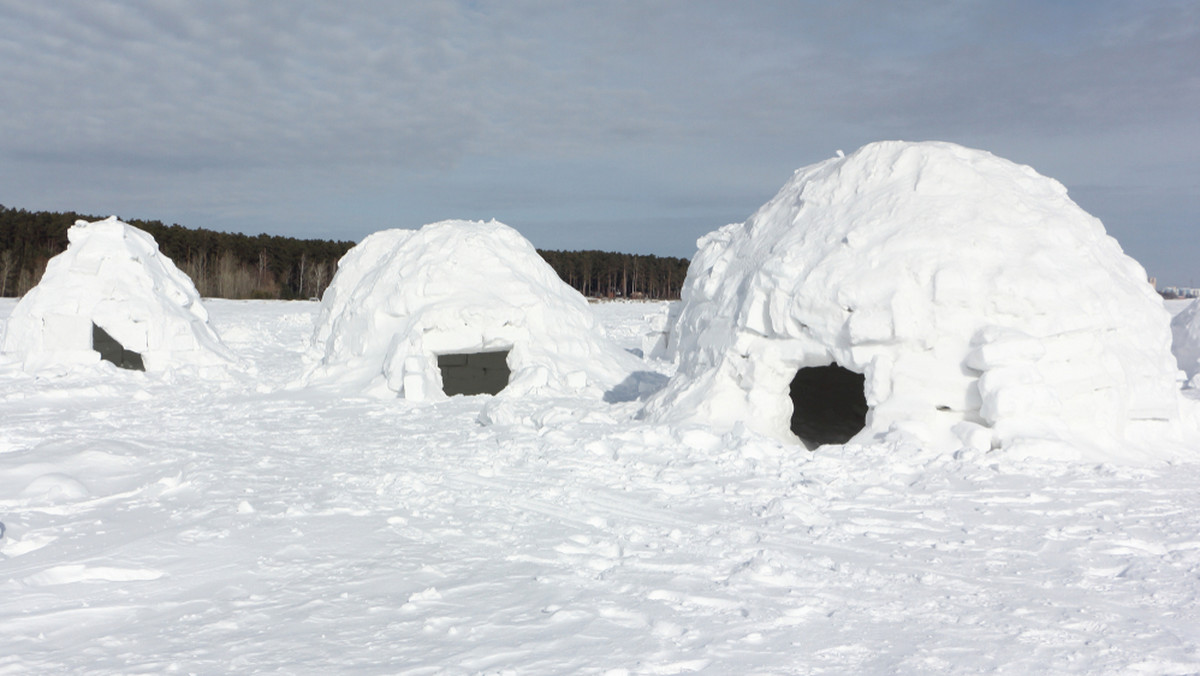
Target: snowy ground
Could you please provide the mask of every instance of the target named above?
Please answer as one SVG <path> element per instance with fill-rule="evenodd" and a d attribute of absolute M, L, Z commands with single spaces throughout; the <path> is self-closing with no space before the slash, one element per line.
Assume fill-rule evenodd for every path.
<path fill-rule="evenodd" d="M 547 400 L 509 403 L 481 420 L 485 396 L 420 405 L 400 400 L 340 399 L 282 387 L 299 375 L 316 303 L 208 301 L 214 324 L 227 343 L 257 369 L 256 378 L 216 384 L 158 380 L 130 372 L 42 381 L 11 371 L 0 374 L 0 564 L 0 674 L 296 673 L 407 674 L 891 674 L 1063 673 L 1187 674 L 1200 672 L 1200 464 L 1144 468 L 1018 462 L 990 456 L 945 457 L 907 448 L 846 448 L 810 453 L 744 432 L 723 436 L 632 421 L 638 402 Z M 665 320 L 664 304 L 604 304 L 595 307 L 612 336 L 628 348 L 646 349 L 646 333 Z M 16 303 L 0 300 L 0 321 Z"/>

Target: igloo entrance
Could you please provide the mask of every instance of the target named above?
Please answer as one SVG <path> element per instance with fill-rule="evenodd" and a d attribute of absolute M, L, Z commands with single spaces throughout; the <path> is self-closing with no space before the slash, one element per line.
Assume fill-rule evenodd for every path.
<path fill-rule="evenodd" d="M 508 385 L 511 373 L 507 363 L 509 350 L 500 351 L 438 355 L 437 359 L 442 378 L 444 393 L 449 396 L 460 394 L 466 395 L 487 394 L 496 395 Z"/>
<path fill-rule="evenodd" d="M 844 444 L 864 428 L 868 409 L 864 392 L 865 377 L 835 364 L 825 366 L 800 368 L 790 385 L 790 396 L 793 406 L 790 430 L 812 450 L 823 444 Z"/>
<path fill-rule="evenodd" d="M 145 367 L 140 353 L 126 349 L 114 338 L 103 329 L 93 322 L 92 348 L 101 355 L 101 359 L 108 361 L 121 368 L 132 370 L 144 371 Z"/>

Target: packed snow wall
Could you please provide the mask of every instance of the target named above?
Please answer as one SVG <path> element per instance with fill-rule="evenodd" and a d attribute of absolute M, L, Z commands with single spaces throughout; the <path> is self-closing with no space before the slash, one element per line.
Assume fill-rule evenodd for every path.
<path fill-rule="evenodd" d="M 316 362 L 305 378 L 308 385 L 346 388 L 418 400 L 445 398 L 439 356 L 509 351 L 506 360 L 510 372 L 506 395 L 540 392 L 608 391 L 640 366 L 640 361 L 607 341 L 582 295 L 563 282 L 523 236 L 500 222 L 443 221 L 415 230 L 392 229 L 371 234 L 344 256 L 323 298 L 313 337 L 311 357 Z"/>
<path fill-rule="evenodd" d="M 236 360 L 207 321 L 209 317 L 191 280 L 160 252 L 154 239 L 147 233 L 112 217 L 96 222 L 77 221 L 67 232 L 69 244 L 65 251 L 51 259 L 40 282 L 24 296 L 14 309 L 0 344 L 5 357 L 19 359 L 26 371 L 59 370 L 100 362 L 102 349 L 106 353 L 114 342 L 124 357 L 113 362 L 125 367 L 135 364 L 149 372 L 164 371 L 180 367 L 226 366 Z"/>
<path fill-rule="evenodd" d="M 1178 384 L 1167 313 L 1140 265 L 1125 255 L 1096 219 L 1071 202 L 1062 184 L 992 154 L 947 143 L 880 142 L 802 169 L 746 222 L 725 227 L 701 239 L 684 287 L 682 307 L 670 333 L 668 350 L 680 361 L 677 375 L 645 408 L 652 420 L 699 421 L 722 428 L 741 423 L 782 439 L 791 439 L 789 386 L 801 368 L 834 364 L 863 376 L 865 427 L 853 438 L 862 442 L 900 432 L 936 448 L 1006 448 L 1018 453 L 1096 457 L 1125 454 L 1150 439 L 1173 435 L 1179 413 Z"/>

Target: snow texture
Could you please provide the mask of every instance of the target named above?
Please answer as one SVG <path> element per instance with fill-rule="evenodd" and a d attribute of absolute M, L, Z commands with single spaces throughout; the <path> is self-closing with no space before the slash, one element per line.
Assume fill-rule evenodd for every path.
<path fill-rule="evenodd" d="M 638 401 L 611 403 L 589 395 L 521 398 L 515 423 L 478 425 L 478 397 L 422 403 L 283 387 L 300 376 L 319 306 L 312 302 L 212 300 L 206 304 L 223 339 L 260 374 L 253 380 L 113 378 L 111 372 L 86 369 L 48 380 L 16 369 L 0 371 L 0 519 L 9 528 L 0 542 L 0 674 L 491 674 L 496 675 L 817 674 L 1200 674 L 1200 463 L 1144 466 L 1018 459 L 1004 452 L 933 453 L 894 439 L 854 449 L 828 447 L 812 453 L 744 429 L 727 432 L 633 420 Z M 601 303 L 592 310 L 622 348 L 637 349 L 666 324 L 666 303 Z M 647 359 L 641 367 L 669 374 L 672 364 Z M 17 303 L 0 298 L 0 326 Z"/>
<path fill-rule="evenodd" d="M 318 362 L 306 377 L 309 385 L 329 385 L 401 397 L 414 401 L 445 399 L 437 359 L 438 355 L 509 350 L 510 383 L 501 394 L 517 397 L 537 392 L 609 391 L 639 369 L 641 361 L 609 342 L 593 316 L 585 298 L 563 282 L 523 236 L 500 222 L 442 221 L 416 230 L 391 229 L 371 234 L 344 256 L 323 298 L 313 337 L 312 359 Z"/>
<path fill-rule="evenodd" d="M 128 350 L 140 353 L 146 372 L 160 372 L 189 368 L 211 374 L 236 360 L 210 325 L 206 311 L 191 280 L 161 253 L 152 236 L 113 217 L 95 222 L 78 221 L 67 231 L 68 249 L 50 260 L 41 281 L 20 300 L 7 323 L 0 349 L 9 360 L 19 360 L 25 370 L 32 372 L 62 372 L 100 363 L 100 354 L 92 348 L 93 322 Z"/>
<path fill-rule="evenodd" d="M 679 373 L 645 411 L 653 421 L 701 421 L 722 430 L 741 424 L 781 439 L 791 439 L 788 385 L 800 367 L 835 364 L 864 375 L 868 415 L 859 443 L 901 433 L 940 450 L 1003 448 L 1012 454 L 1100 459 L 1146 455 L 1170 457 L 1181 432 L 1177 375 L 1167 313 L 1140 265 L 1126 255 L 1098 221 L 1073 203 L 1060 183 L 988 153 L 946 143 L 879 142 L 802 169 L 746 222 L 725 227 L 701 239 L 684 287 L 682 309 L 671 330 L 669 350 L 679 359 Z"/>

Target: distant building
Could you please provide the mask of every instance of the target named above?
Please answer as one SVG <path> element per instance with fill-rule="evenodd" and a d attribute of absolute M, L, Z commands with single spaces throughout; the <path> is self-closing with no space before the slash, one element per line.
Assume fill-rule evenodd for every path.
<path fill-rule="evenodd" d="M 1166 299 L 1195 298 L 1200 298 L 1200 289 L 1194 288 L 1172 286 L 1159 289 L 1159 293 Z"/>

